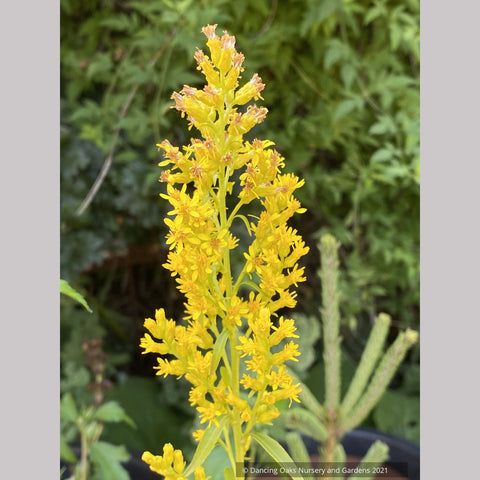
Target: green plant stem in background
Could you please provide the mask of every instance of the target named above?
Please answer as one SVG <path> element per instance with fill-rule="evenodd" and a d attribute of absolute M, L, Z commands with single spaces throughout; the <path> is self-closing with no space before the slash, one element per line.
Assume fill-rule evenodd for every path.
<path fill-rule="evenodd" d="M 353 378 L 349 386 L 347 393 L 342 402 L 341 407 L 342 415 L 346 416 L 363 392 L 378 360 L 382 352 L 383 348 L 389 329 L 391 321 L 390 317 L 385 314 L 380 314 L 376 319 L 360 361 Z"/>
<path fill-rule="evenodd" d="M 285 440 L 292 458 L 294 458 L 296 462 L 308 464 L 310 463 L 310 456 L 306 447 L 299 433 L 295 431 L 286 433 Z"/>
<path fill-rule="evenodd" d="M 95 181 L 88 193 L 76 211 L 76 215 L 78 216 L 82 215 L 91 203 L 99 190 L 107 175 L 111 167 L 114 157 L 117 143 L 119 139 L 121 128 L 117 127 L 114 131 L 113 138 L 109 152 Z M 120 121 L 125 117 L 130 106 L 141 84 L 136 83 L 132 88 L 128 95 L 126 100 L 122 106 L 118 121 Z M 149 63 L 149 67 L 153 67 L 178 32 L 178 28 L 177 28 L 171 32 L 171 33 L 167 43 L 160 48 Z"/>
<path fill-rule="evenodd" d="M 368 387 L 363 395 L 352 410 L 342 422 L 341 427 L 344 432 L 351 430 L 361 423 L 378 401 L 385 391 L 388 385 L 410 347 L 418 341 L 418 333 L 408 328 L 407 331 L 399 333 L 395 341 L 384 355 L 377 368 Z"/>
<path fill-rule="evenodd" d="M 322 315 L 325 387 L 325 397 L 323 405 L 301 381 L 302 392 L 300 396 L 303 405 L 283 413 L 281 423 L 289 429 L 284 431 L 284 437 L 295 461 L 300 462 L 308 461 L 305 447 L 301 440 L 301 434 L 320 442 L 320 460 L 328 464 L 344 465 L 346 461 L 346 453 L 341 443 L 342 436 L 362 423 L 380 399 L 411 346 L 418 341 L 418 333 L 410 329 L 398 334 L 392 345 L 384 353 L 384 349 L 392 318 L 384 313 L 379 314 L 371 331 L 359 363 L 354 373 L 342 402 L 339 402 L 341 388 L 340 364 L 342 352 L 341 348 L 339 303 L 340 297 L 338 263 L 338 250 L 340 245 L 332 235 L 326 234 L 320 238 L 319 247 L 321 258 L 321 269 L 318 273 L 322 288 Z M 375 442 L 368 451 L 361 465 L 370 468 L 383 463 L 388 457 L 388 447 L 380 442 Z M 362 473 L 362 478 L 372 478 Z M 331 475 L 321 478 L 332 479 Z"/>
<path fill-rule="evenodd" d="M 322 284 L 322 303 L 324 359 L 325 377 L 325 403 L 326 425 L 328 432 L 328 437 L 324 447 L 324 458 L 326 462 L 334 462 L 334 451 L 337 445 L 339 435 L 337 431 L 341 382 L 340 359 L 340 340 L 339 331 L 340 323 L 338 281 L 338 258 L 337 253 L 339 245 L 332 235 L 324 235 L 320 242 L 320 250 L 322 257 L 322 262 L 320 276 Z"/>

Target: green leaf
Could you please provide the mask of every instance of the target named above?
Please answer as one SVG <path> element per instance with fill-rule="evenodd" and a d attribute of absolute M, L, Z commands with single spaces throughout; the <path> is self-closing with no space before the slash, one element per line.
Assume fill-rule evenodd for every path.
<path fill-rule="evenodd" d="M 376 135 L 381 135 L 387 133 L 388 129 L 388 127 L 385 123 L 381 122 L 377 122 L 371 126 L 369 130 L 369 134 Z"/>
<path fill-rule="evenodd" d="M 64 294 L 72 298 L 81 304 L 91 313 L 93 312 L 82 295 L 70 286 L 66 280 L 60 279 L 60 293 Z"/>
<path fill-rule="evenodd" d="M 217 445 L 212 451 L 202 465 L 205 471 L 207 477 L 210 477 L 210 480 L 225 480 L 225 475 L 224 471 L 231 465 L 230 460 L 226 451 L 221 445 Z"/>
<path fill-rule="evenodd" d="M 357 74 L 356 69 L 352 64 L 343 64 L 340 70 L 340 74 L 343 82 L 346 89 L 350 89 L 355 79 Z"/>
<path fill-rule="evenodd" d="M 130 457 L 125 447 L 123 446 L 113 445 L 107 442 L 99 441 L 91 445 L 90 457 L 92 462 L 98 469 L 101 476 L 102 480 L 130 480 L 129 474 L 120 463 L 128 461 Z"/>
<path fill-rule="evenodd" d="M 370 9 L 365 16 L 364 20 L 364 24 L 367 25 L 376 19 L 381 16 L 384 16 L 387 12 L 384 5 L 376 5 L 376 6 Z"/>
<path fill-rule="evenodd" d="M 316 15 L 314 19 L 315 22 L 320 23 L 334 13 L 341 6 L 341 2 L 338 0 L 324 0 L 318 4 Z"/>
<path fill-rule="evenodd" d="M 225 416 L 219 420 L 217 425 L 213 423 L 206 429 L 204 434 L 198 445 L 191 462 L 185 470 L 184 475 L 186 477 L 192 473 L 199 466 L 203 464 L 215 446 L 222 433 L 223 429 L 227 422 L 228 418 L 229 417 Z"/>
<path fill-rule="evenodd" d="M 418 395 L 413 396 L 409 396 L 399 392 L 387 390 L 373 411 L 373 419 L 377 428 L 410 440 L 419 444 L 420 422 L 419 424 L 420 412 L 420 404 Z"/>
<path fill-rule="evenodd" d="M 109 53 L 97 53 L 93 59 L 88 66 L 86 73 L 87 78 L 100 77 L 105 74 L 109 75 L 113 67 L 113 63 Z"/>
<path fill-rule="evenodd" d="M 284 467 L 289 468 L 294 461 L 282 446 L 275 440 L 269 436 L 263 433 L 259 432 L 255 432 L 251 434 L 251 435 L 254 440 L 278 463 Z M 295 478 L 298 480 L 304 480 L 302 476 L 298 475 Z"/>
<path fill-rule="evenodd" d="M 310 29 L 319 25 L 326 19 L 332 15 L 342 4 L 340 0 L 324 0 L 321 2 L 315 2 L 311 3 L 310 8 L 304 11 L 303 20 L 300 26 L 300 33 L 303 37 Z"/>
<path fill-rule="evenodd" d="M 359 100 L 355 98 L 353 99 L 346 99 L 339 103 L 333 115 L 333 121 L 336 122 L 343 118 L 355 110 L 359 107 Z"/>
<path fill-rule="evenodd" d="M 66 421 L 70 422 L 75 423 L 79 416 L 79 413 L 77 408 L 73 397 L 71 393 L 67 393 L 62 396 L 60 403 L 60 418 Z"/>
<path fill-rule="evenodd" d="M 393 151 L 389 149 L 385 148 L 381 148 L 374 153 L 371 158 L 371 162 L 373 163 L 380 162 L 384 162 L 391 159 L 393 156 Z"/>
<path fill-rule="evenodd" d="M 212 355 L 211 374 L 213 375 L 216 371 L 221 358 L 222 353 L 224 350 L 225 345 L 228 338 L 229 333 L 227 329 L 220 334 L 216 340 Z"/>
<path fill-rule="evenodd" d="M 123 444 L 130 448 L 142 451 L 152 449 L 151 445 L 162 445 L 168 442 L 175 444 L 183 444 L 190 441 L 190 435 L 177 427 L 181 424 L 191 421 L 191 417 L 184 414 L 180 411 L 181 401 L 188 392 L 179 382 L 168 376 L 161 386 L 155 378 L 139 377 L 131 376 L 106 393 L 106 400 L 115 400 L 122 406 L 126 413 L 134 422 L 137 428 L 133 429 L 128 423 L 105 423 L 101 439 L 114 443 Z M 165 402 L 166 395 L 176 403 L 177 409 Z M 171 384 L 175 384 L 175 391 L 167 388 Z"/>
<path fill-rule="evenodd" d="M 128 424 L 134 428 L 136 428 L 134 421 L 127 415 L 122 407 L 115 401 L 109 401 L 99 407 L 95 413 L 94 417 L 99 420 L 107 422 L 124 422 Z"/>
<path fill-rule="evenodd" d="M 222 379 L 225 383 L 227 385 L 231 384 L 231 376 L 225 366 L 221 366 L 220 369 L 220 375 Z"/>
<path fill-rule="evenodd" d="M 117 31 L 128 31 L 136 27 L 138 22 L 137 17 L 133 12 L 128 15 L 124 14 L 117 14 L 119 15 L 104 18 L 100 23 L 104 27 Z"/>
<path fill-rule="evenodd" d="M 345 55 L 345 45 L 338 41 L 333 41 L 329 42 L 329 47 L 325 55 L 324 60 L 324 68 L 327 70 L 332 66 L 339 62 Z"/>
<path fill-rule="evenodd" d="M 77 462 L 77 458 L 76 456 L 68 444 L 64 436 L 61 433 L 60 438 L 60 458 L 65 461 L 73 464 Z"/>

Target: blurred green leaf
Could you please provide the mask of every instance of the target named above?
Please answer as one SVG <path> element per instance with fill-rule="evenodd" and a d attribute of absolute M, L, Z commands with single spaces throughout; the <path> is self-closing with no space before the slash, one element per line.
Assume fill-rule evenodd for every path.
<path fill-rule="evenodd" d="M 183 475 L 187 476 L 194 472 L 197 467 L 203 465 L 204 462 L 208 457 L 216 445 L 228 420 L 228 416 L 224 416 L 218 419 L 218 424 L 212 423 L 207 427 L 201 439 L 198 444 L 192 459 L 185 470 Z"/>
<path fill-rule="evenodd" d="M 79 412 L 76 406 L 75 401 L 73 397 L 70 393 L 67 393 L 62 396 L 60 403 L 60 418 L 63 420 L 74 423 L 76 422 L 79 416 Z"/>
<path fill-rule="evenodd" d="M 387 148 L 383 148 L 378 150 L 373 154 L 371 158 L 371 162 L 384 162 L 391 159 L 393 156 L 393 151 Z"/>
<path fill-rule="evenodd" d="M 72 298 L 84 306 L 86 310 L 92 313 L 92 311 L 83 296 L 72 287 L 70 286 L 68 282 L 62 279 L 60 279 L 60 292 Z"/>
<path fill-rule="evenodd" d="M 383 396 L 373 411 L 373 417 L 379 429 L 393 434 L 419 444 L 420 430 L 420 408 L 418 396 L 408 396 L 399 392 L 388 390 Z"/>
<path fill-rule="evenodd" d="M 361 101 L 359 104 L 359 99 L 355 98 L 347 99 L 340 102 L 335 111 L 333 115 L 333 121 L 337 122 L 355 110 L 359 108 Z"/>
<path fill-rule="evenodd" d="M 103 480 L 130 480 L 129 474 L 121 464 L 129 460 L 130 456 L 124 446 L 113 445 L 109 443 L 101 441 L 91 444 L 90 455 L 91 461 L 99 471 L 100 475 Z"/>
<path fill-rule="evenodd" d="M 125 422 L 131 426 L 135 428 L 135 424 L 131 418 L 127 415 L 124 410 L 117 402 L 113 401 L 109 401 L 100 406 L 96 411 L 94 416 L 96 419 L 108 422 Z"/>
<path fill-rule="evenodd" d="M 64 436 L 65 435 L 60 434 L 60 456 L 61 460 L 63 460 L 69 463 L 75 464 L 77 462 L 77 458 L 73 451 L 69 446 Z"/>
<path fill-rule="evenodd" d="M 253 432 L 251 435 L 254 440 L 271 456 L 273 460 L 281 465 L 286 467 L 292 464 L 293 460 L 283 447 L 276 440 L 265 434 L 261 432 Z M 303 477 L 297 474 L 296 476 L 299 480 L 303 480 Z"/>
<path fill-rule="evenodd" d="M 190 417 L 166 404 L 162 394 L 163 389 L 153 376 L 149 378 L 134 377 L 132 376 L 106 393 L 106 401 L 116 401 L 135 424 L 137 428 L 125 423 L 105 423 L 102 439 L 109 441 L 123 444 L 130 448 L 142 451 L 146 450 L 153 451 L 165 443 L 170 442 L 175 445 L 184 446 L 188 445 L 191 441 L 189 429 L 185 430 L 178 427 L 192 421 Z M 183 393 L 187 396 L 187 390 Z"/>
<path fill-rule="evenodd" d="M 226 468 L 230 466 L 230 461 L 228 455 L 225 450 L 222 446 L 216 446 L 211 452 L 203 464 L 205 471 L 207 477 L 210 476 L 212 480 L 224 480 L 224 472 Z"/>

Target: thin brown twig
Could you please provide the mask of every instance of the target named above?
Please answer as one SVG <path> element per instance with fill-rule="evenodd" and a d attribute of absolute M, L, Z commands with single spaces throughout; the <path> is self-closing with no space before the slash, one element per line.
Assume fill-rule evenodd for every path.
<path fill-rule="evenodd" d="M 273 0 L 272 3 L 270 12 L 268 17 L 266 21 L 259 32 L 258 33 L 253 39 L 253 41 L 255 41 L 261 36 L 267 32 L 271 26 L 274 20 L 276 13 L 278 5 L 278 0 Z"/>
<path fill-rule="evenodd" d="M 111 167 L 116 147 L 120 134 L 121 127 L 117 127 L 114 132 L 114 135 L 109 152 L 95 181 L 88 193 L 76 211 L 76 215 L 81 216 L 91 203 L 96 195 L 100 187 L 105 179 L 108 172 Z M 148 65 L 149 67 L 153 67 L 169 45 L 178 32 L 179 28 L 175 28 L 170 34 L 166 42 L 156 53 Z M 140 85 L 140 83 L 136 83 L 133 87 L 121 109 L 119 120 L 122 120 L 125 116 L 131 104 Z"/>

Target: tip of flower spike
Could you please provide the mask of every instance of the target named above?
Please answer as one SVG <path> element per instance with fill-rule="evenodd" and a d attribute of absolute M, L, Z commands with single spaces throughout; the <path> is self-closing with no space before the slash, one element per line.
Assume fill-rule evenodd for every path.
<path fill-rule="evenodd" d="M 405 333 L 405 337 L 409 343 L 413 344 L 417 342 L 419 337 L 419 336 L 418 332 L 411 329 L 407 329 Z"/>
<path fill-rule="evenodd" d="M 229 32 L 224 31 L 224 35 L 220 38 L 222 48 L 225 49 L 233 49 L 235 46 L 235 40 L 236 42 L 235 36 L 232 36 L 227 33 Z"/>
<path fill-rule="evenodd" d="M 215 31 L 215 30 L 218 25 L 219 24 L 210 25 L 210 24 L 202 28 L 202 33 L 204 33 L 208 39 L 214 38 L 216 36 Z"/>
<path fill-rule="evenodd" d="M 322 235 L 320 242 L 323 247 L 329 249 L 333 248 L 337 248 L 340 246 L 339 245 L 336 239 L 333 235 L 327 233 L 327 234 Z"/>
<path fill-rule="evenodd" d="M 377 318 L 377 322 L 379 322 L 387 326 L 389 326 L 391 322 L 391 318 L 388 314 L 384 313 L 380 313 Z"/>

